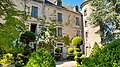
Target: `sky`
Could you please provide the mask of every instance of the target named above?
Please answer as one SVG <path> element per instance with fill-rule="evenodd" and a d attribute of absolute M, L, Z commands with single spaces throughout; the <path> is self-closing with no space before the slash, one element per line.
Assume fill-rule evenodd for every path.
<path fill-rule="evenodd" d="M 78 5 L 80 8 L 80 5 L 85 1 L 83 0 L 62 0 L 63 3 L 73 6 Z"/>

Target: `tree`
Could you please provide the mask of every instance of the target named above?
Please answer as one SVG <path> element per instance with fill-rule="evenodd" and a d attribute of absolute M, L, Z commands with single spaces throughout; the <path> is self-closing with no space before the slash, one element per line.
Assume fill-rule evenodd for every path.
<path fill-rule="evenodd" d="M 91 56 L 92 56 L 99 52 L 101 50 L 98 44 L 95 42 L 95 43 L 91 51 L 90 57 Z"/>
<path fill-rule="evenodd" d="M 20 39 L 20 43 L 21 42 L 25 43 L 24 52 L 22 53 L 26 56 L 30 54 L 31 52 L 31 47 L 29 45 L 30 42 L 34 42 L 36 38 L 34 33 L 29 31 L 25 31 L 22 35 L 21 33 Z"/>
<path fill-rule="evenodd" d="M 120 21 L 119 18 L 120 20 L 120 13 L 119 15 L 120 11 L 119 6 L 120 5 L 120 1 L 118 0 L 91 0 L 90 3 L 90 4 L 92 8 L 92 12 L 89 18 L 89 19 L 94 26 L 95 27 L 100 26 L 100 28 L 97 33 L 99 33 L 101 36 L 103 44 L 104 43 L 108 43 L 114 40 L 114 38 L 113 31 L 117 29 L 119 29 L 119 25 Z"/>

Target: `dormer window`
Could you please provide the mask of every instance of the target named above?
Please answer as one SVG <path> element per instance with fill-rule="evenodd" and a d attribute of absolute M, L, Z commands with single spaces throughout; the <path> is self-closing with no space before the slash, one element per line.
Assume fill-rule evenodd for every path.
<path fill-rule="evenodd" d="M 62 1 L 61 0 L 57 0 L 57 6 L 61 7 L 62 5 Z"/>

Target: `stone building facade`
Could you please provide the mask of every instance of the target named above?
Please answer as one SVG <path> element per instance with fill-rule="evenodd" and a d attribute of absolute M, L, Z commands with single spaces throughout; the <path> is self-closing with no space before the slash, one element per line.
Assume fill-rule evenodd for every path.
<path fill-rule="evenodd" d="M 91 52 L 91 50 L 93 47 L 95 42 L 97 42 L 100 46 L 101 44 L 101 39 L 100 35 L 95 33 L 96 32 L 98 31 L 100 27 L 95 27 L 94 29 L 93 25 L 89 24 L 92 22 L 88 20 L 88 18 L 92 12 L 90 4 L 90 0 L 85 0 L 80 6 L 82 10 L 83 16 L 83 30 L 82 34 L 83 32 L 84 46 L 84 52 L 86 56 L 89 56 Z"/>
<path fill-rule="evenodd" d="M 49 20 L 53 19 L 56 19 L 55 23 L 57 23 L 56 27 L 58 36 L 61 37 L 66 36 L 64 35 L 69 35 L 70 39 L 71 39 L 75 36 L 82 36 L 81 31 L 82 33 L 82 13 L 80 13 L 77 6 L 73 7 L 69 6 L 70 5 L 63 4 L 61 0 L 42 0 L 44 1 L 36 0 L 12 0 L 15 4 L 17 9 L 22 11 L 26 11 L 28 15 L 32 16 L 29 18 L 28 19 L 27 23 L 25 23 L 29 28 L 30 31 L 32 31 L 37 34 L 39 31 L 39 25 L 42 23 L 37 20 L 40 18 L 44 19 L 44 15 L 46 18 L 47 19 L 44 21 L 48 22 L 52 22 Z M 59 42 L 55 45 L 61 48 L 62 50 L 62 54 L 63 58 L 66 58 L 67 52 L 67 47 L 64 46 L 64 43 L 60 42 Z"/>

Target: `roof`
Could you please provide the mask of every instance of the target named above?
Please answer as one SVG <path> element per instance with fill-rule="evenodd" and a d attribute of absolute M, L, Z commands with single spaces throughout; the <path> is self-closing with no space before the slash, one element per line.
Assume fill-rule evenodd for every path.
<path fill-rule="evenodd" d="M 71 12 L 75 13 L 79 14 L 78 13 L 82 15 L 82 13 L 80 12 L 75 12 L 71 10 L 70 10 L 67 8 L 63 6 L 60 7 L 54 4 L 49 1 L 46 0 L 45 3 L 46 4 L 53 6 L 58 7 Z"/>
<path fill-rule="evenodd" d="M 81 9 L 87 4 L 91 1 L 84 1 L 80 6 Z"/>
<path fill-rule="evenodd" d="M 45 0 L 45 4 L 48 4 L 54 6 L 58 6 L 49 1 Z M 63 8 L 68 9 L 62 6 L 60 7 Z"/>

